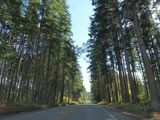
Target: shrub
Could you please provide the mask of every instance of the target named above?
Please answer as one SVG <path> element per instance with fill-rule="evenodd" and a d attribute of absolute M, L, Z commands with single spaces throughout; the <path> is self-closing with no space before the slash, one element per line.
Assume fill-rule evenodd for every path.
<path fill-rule="evenodd" d="M 151 113 L 153 110 L 149 102 L 146 102 L 142 103 L 135 104 L 129 103 L 113 103 L 109 104 L 109 106 L 118 108 L 129 111 L 130 112 L 134 112 L 142 115 L 147 117 L 151 117 Z"/>

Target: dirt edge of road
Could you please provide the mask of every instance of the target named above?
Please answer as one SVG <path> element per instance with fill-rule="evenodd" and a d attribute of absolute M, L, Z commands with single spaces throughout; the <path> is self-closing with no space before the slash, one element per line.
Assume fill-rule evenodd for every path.
<path fill-rule="evenodd" d="M 100 105 L 103 106 L 104 109 L 105 107 L 116 111 L 121 113 L 127 116 L 130 116 L 136 118 L 136 120 L 153 120 L 153 118 L 148 118 L 136 113 L 134 113 L 121 109 L 117 109 L 119 108 L 112 107 L 105 105 Z"/>

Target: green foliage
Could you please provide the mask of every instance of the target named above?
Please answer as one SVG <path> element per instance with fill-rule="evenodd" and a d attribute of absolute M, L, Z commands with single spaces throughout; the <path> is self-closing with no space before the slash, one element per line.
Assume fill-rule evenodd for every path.
<path fill-rule="evenodd" d="M 151 10 L 152 2 L 149 0 L 144 0 L 143 2 L 133 1 L 128 1 L 126 0 L 122 1 L 114 0 L 116 1 L 97 0 L 94 11 L 94 15 L 90 18 L 91 22 L 89 30 L 89 34 L 90 38 L 85 45 L 86 45 L 88 55 L 87 56 L 89 60 L 90 65 L 88 68 L 91 74 L 91 81 L 92 101 L 98 103 L 102 101 L 107 101 L 107 103 L 116 102 L 130 103 L 132 102 L 136 103 L 144 101 L 149 100 L 153 103 L 152 106 L 155 110 L 159 111 L 160 105 L 160 100 L 158 91 L 160 87 L 159 86 L 159 59 L 157 59 L 157 53 L 160 54 L 159 37 L 157 40 L 156 36 L 159 31 L 159 26 L 156 25 L 156 20 L 153 20 L 152 9 Z M 155 106 L 155 100 L 157 104 Z M 139 78 L 139 73 L 141 75 Z M 153 93 L 149 93 L 153 91 Z M 139 32 L 136 31 L 139 30 Z M 152 68 L 149 67 L 152 66 Z"/>
<path fill-rule="evenodd" d="M 109 103 L 102 101 L 97 104 L 101 105 L 108 105 Z"/>
<path fill-rule="evenodd" d="M 0 114 L 2 115 L 13 114 L 23 112 L 36 110 L 40 109 L 49 108 L 45 105 L 34 104 L 26 103 L 6 103 L 6 107 L 2 108 Z"/>
<path fill-rule="evenodd" d="M 115 107 L 121 109 L 126 110 L 130 112 L 134 112 L 135 113 L 140 114 L 147 117 L 152 117 L 152 112 L 153 110 L 151 106 L 150 102 L 145 102 L 143 103 L 136 104 L 126 103 L 112 103 L 108 104 L 108 106 Z"/>
<path fill-rule="evenodd" d="M 80 99 L 84 99 L 83 95 L 85 92 L 79 66 L 77 59 L 78 53 L 76 53 L 76 48 L 73 43 L 72 37 L 70 13 L 68 11 L 68 7 L 65 0 L 60 0 L 56 1 L 52 0 L 49 1 L 41 0 L 14 1 L 10 2 L 8 0 L 0 2 L 2 14 L 1 12 L 0 17 L 0 77 L 0 100 L 4 100 L 13 102 L 17 102 L 22 101 L 22 103 L 31 102 L 32 104 L 37 103 L 42 103 L 42 108 L 46 108 L 45 103 L 52 103 L 52 107 L 58 103 L 63 102 L 64 95 L 67 98 L 66 103 L 70 103 L 71 100 L 74 99 L 78 101 Z M 33 109 L 28 106 L 23 106 L 27 109 Z"/>

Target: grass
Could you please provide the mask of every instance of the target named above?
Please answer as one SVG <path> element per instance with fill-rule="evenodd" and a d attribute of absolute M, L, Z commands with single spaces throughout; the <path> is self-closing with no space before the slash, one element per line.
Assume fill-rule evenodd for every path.
<path fill-rule="evenodd" d="M 49 108 L 49 105 L 41 105 L 33 103 L 12 103 L 6 102 L 8 103 L 3 103 L 3 107 L 1 104 L 0 109 L 0 115 L 5 115 L 18 113 L 23 112 L 36 110 Z"/>
<path fill-rule="evenodd" d="M 149 118 L 153 117 L 152 114 L 153 109 L 152 108 L 149 102 L 146 102 L 142 103 L 135 104 L 129 103 L 113 103 L 109 104 L 109 106 L 125 110 L 131 112 L 136 113 L 142 115 L 146 117 L 150 117 Z"/>
<path fill-rule="evenodd" d="M 18 113 L 24 112 L 37 110 L 46 109 L 54 107 L 66 106 L 71 105 L 75 105 L 79 103 L 75 102 L 71 102 L 68 104 L 69 103 L 64 103 L 58 104 L 60 103 L 55 104 L 51 103 L 46 104 L 30 103 L 21 103 L 23 102 L 16 103 L 4 102 L 0 102 L 0 116 L 2 115 L 6 115 Z"/>
<path fill-rule="evenodd" d="M 109 105 L 107 106 L 112 107 L 125 110 L 129 112 L 130 112 L 141 115 L 148 118 L 153 118 L 155 120 L 160 120 L 160 113 L 156 112 L 154 112 L 151 106 L 150 102 L 142 102 L 137 104 L 127 103 L 111 103 L 101 102 L 97 104 L 104 105 Z"/>
<path fill-rule="evenodd" d="M 72 101 L 68 104 L 69 103 L 64 103 L 58 104 L 60 103 L 55 104 L 51 103 L 46 104 L 30 103 L 20 103 L 22 102 L 17 103 L 1 102 L 0 103 L 0 115 L 5 115 L 18 113 L 23 112 L 37 110 L 50 108 L 55 107 L 62 106 L 75 105 L 80 103 Z M 108 105 L 108 106 L 117 108 L 121 109 L 138 114 L 139 114 L 146 117 L 150 118 L 154 118 L 154 120 L 160 120 L 160 113 L 154 112 L 153 111 L 152 106 L 151 108 L 150 102 L 145 102 L 136 104 L 128 103 L 112 103 L 102 102 L 97 103 L 100 105 Z"/>

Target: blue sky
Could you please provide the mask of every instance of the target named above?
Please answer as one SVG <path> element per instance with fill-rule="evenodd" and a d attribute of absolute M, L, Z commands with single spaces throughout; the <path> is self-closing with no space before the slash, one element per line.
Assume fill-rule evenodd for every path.
<path fill-rule="evenodd" d="M 88 29 L 90 25 L 90 20 L 89 18 L 92 14 L 93 16 L 93 6 L 91 4 L 91 0 L 67 0 L 67 3 L 69 7 L 69 11 L 71 15 L 71 19 L 72 27 L 73 37 L 72 37 L 75 42 L 75 45 L 81 46 L 83 44 L 81 43 L 87 42 L 88 38 L 89 40 L 88 32 L 89 34 Z M 88 66 L 88 63 L 83 59 L 84 55 L 80 58 L 79 59 L 79 64 L 80 64 L 83 77 L 84 82 L 84 86 L 85 86 L 87 91 L 89 92 L 90 91 L 89 74 L 86 70 Z"/>

